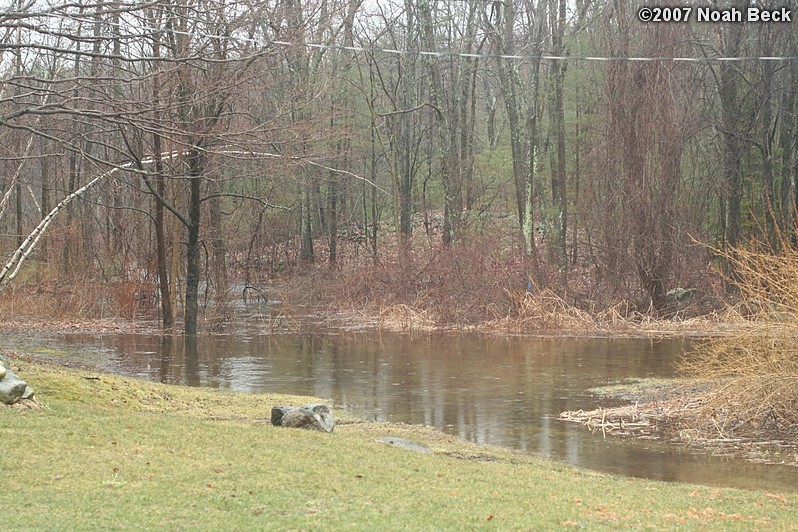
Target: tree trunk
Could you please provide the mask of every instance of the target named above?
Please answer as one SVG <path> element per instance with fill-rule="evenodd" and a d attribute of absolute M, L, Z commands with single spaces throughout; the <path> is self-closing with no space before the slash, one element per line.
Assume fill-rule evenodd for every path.
<path fill-rule="evenodd" d="M 162 323 L 164 328 L 170 328 L 174 326 L 174 313 L 170 291 L 167 263 L 167 246 L 164 228 L 164 204 L 158 199 L 153 197 L 155 212 L 155 228 L 157 259 L 157 266 L 162 315 Z M 161 159 L 162 151 L 160 134 L 155 133 L 153 143 L 156 160 L 156 188 L 159 195 L 163 198 L 165 194 L 165 184 L 163 163 Z"/>
<path fill-rule="evenodd" d="M 168 259 L 166 238 L 164 228 L 164 206 L 161 199 L 154 197 L 156 250 L 157 258 L 157 267 L 162 318 L 162 324 L 165 329 L 173 328 L 174 324 L 174 308 L 172 304 L 172 296 L 170 289 L 167 261 Z M 162 157 L 163 151 L 161 134 L 157 131 L 153 131 L 153 147 L 156 173 L 155 180 L 156 192 L 161 198 L 165 198 L 166 187 L 163 161 Z M 156 107 L 160 105 L 160 74 L 156 72 L 153 78 L 153 100 Z M 157 37 L 152 44 L 153 57 L 160 57 L 160 43 Z M 160 121 L 162 114 L 158 111 L 156 115 L 156 120 Z"/>
<path fill-rule="evenodd" d="M 309 178 L 306 177 L 304 181 L 303 200 L 301 204 L 301 233 L 300 260 L 304 262 L 314 262 L 313 238 L 312 227 L 312 194 L 310 187 Z"/>
<path fill-rule="evenodd" d="M 212 274 L 208 273 L 208 277 L 214 280 L 214 288 L 218 297 L 224 296 L 228 289 L 228 278 L 226 261 L 227 255 L 227 250 L 224 235 L 222 216 L 222 206 L 221 199 L 222 189 L 218 180 L 209 180 L 209 186 L 211 197 L 207 200 L 208 208 L 211 251 L 212 253 L 211 262 L 213 270 Z"/>
<path fill-rule="evenodd" d="M 762 105 L 761 118 L 762 138 L 761 142 L 762 158 L 762 198 L 766 232 L 765 239 L 773 251 L 777 251 L 779 247 L 779 238 L 777 232 L 778 222 L 777 207 L 775 199 L 775 190 L 773 162 L 773 134 L 775 130 L 773 123 L 772 93 L 775 71 L 775 64 L 771 61 L 766 61 L 761 64 L 762 72 Z M 769 25 L 758 26 L 764 41 L 762 53 L 767 56 L 773 56 L 772 37 Z"/>
<path fill-rule="evenodd" d="M 720 83 L 719 92 L 721 103 L 721 111 L 723 174 L 723 201 L 725 208 L 725 216 L 722 221 L 723 233 L 723 250 L 736 247 L 740 242 L 741 228 L 741 204 L 743 192 L 743 173 L 741 155 L 743 148 L 739 126 L 741 111 L 738 101 L 739 84 L 744 83 L 740 71 L 740 66 L 724 61 L 720 66 Z M 739 54 L 743 35 L 741 25 L 729 24 L 723 37 L 722 53 L 728 57 L 735 57 Z M 727 261 L 724 267 L 727 278 L 732 281 L 726 283 L 727 291 L 735 291 L 734 279 L 736 275 L 731 264 Z"/>
<path fill-rule="evenodd" d="M 538 85 L 539 60 L 533 60 L 529 70 L 529 79 L 531 86 L 524 90 L 515 68 L 515 62 L 505 57 L 498 57 L 498 76 L 508 121 L 512 159 L 513 180 L 515 187 L 515 196 L 519 227 L 524 243 L 525 255 L 537 261 L 537 249 L 535 241 L 534 208 L 536 152 L 537 145 Z M 514 32 L 517 17 L 514 2 L 506 2 L 502 7 L 494 21 L 488 21 L 492 26 L 491 34 L 497 52 L 503 56 L 516 54 Z M 525 92 L 527 96 L 526 105 L 522 105 L 522 96 Z"/>
<path fill-rule="evenodd" d="M 440 66 L 435 59 L 425 58 L 427 71 L 431 81 L 430 88 L 430 103 L 436 111 L 436 123 L 434 127 L 437 132 L 441 164 L 439 169 L 444 196 L 444 211 L 443 244 L 448 245 L 455 240 L 459 231 L 460 220 L 459 216 L 461 209 L 458 204 L 459 198 L 459 185 L 456 173 L 457 157 L 457 150 L 451 123 L 452 118 L 451 109 L 446 109 L 446 95 Z M 432 51 L 436 50 L 433 23 L 430 4 L 428 0 L 423 0 L 418 3 L 421 34 L 421 40 L 425 49 Z"/>
<path fill-rule="evenodd" d="M 201 178 L 204 167 L 203 156 L 196 146 L 187 157 L 190 192 L 188 210 L 188 226 L 185 300 L 184 331 L 186 335 L 196 335 L 198 328 L 198 313 L 200 269 L 200 236 Z"/>
<path fill-rule="evenodd" d="M 19 176 L 15 183 L 16 225 L 17 247 L 21 247 L 24 239 L 23 234 L 23 216 L 22 197 L 23 191 L 21 182 L 22 176 Z"/>
<path fill-rule="evenodd" d="M 560 268 L 564 268 L 567 263 L 566 243 L 567 225 L 567 191 L 565 129 L 563 84 L 565 65 L 562 61 L 554 61 L 551 66 L 552 100 L 550 106 L 551 126 L 554 130 L 556 147 L 551 156 L 551 175 L 552 213 L 549 224 L 551 231 L 549 253 L 552 262 Z M 552 0 L 550 15 L 552 22 L 552 33 L 553 55 L 558 56 L 564 55 L 564 36 L 566 20 L 565 0 Z"/>
<path fill-rule="evenodd" d="M 329 254 L 328 263 L 332 267 L 337 263 L 338 225 L 338 217 L 339 177 L 336 172 L 330 172 L 328 187 L 328 197 L 329 205 L 328 209 L 329 215 L 329 222 L 328 226 L 329 232 L 329 246 L 328 250 Z M 341 149 L 339 144 L 338 151 Z"/>
<path fill-rule="evenodd" d="M 50 172 L 50 159 L 47 157 L 41 157 L 41 208 L 42 220 L 51 211 L 51 196 L 50 191 L 51 187 Z M 48 246 L 46 240 L 42 245 L 41 253 L 45 262 L 49 262 Z M 47 151 L 48 142 L 43 140 L 43 151 Z"/>
<path fill-rule="evenodd" d="M 798 142 L 798 136 L 796 132 L 798 113 L 796 113 L 796 100 L 798 96 L 798 66 L 792 61 L 787 71 L 784 75 L 786 82 L 786 86 L 782 94 L 781 107 L 783 111 L 783 117 L 780 121 L 779 143 L 781 151 L 781 184 L 779 198 L 781 216 L 779 220 L 780 232 L 786 238 L 795 239 L 791 233 L 793 216 L 793 203 L 791 191 L 792 183 L 796 176 L 793 163 L 796 159 L 796 150 Z"/>

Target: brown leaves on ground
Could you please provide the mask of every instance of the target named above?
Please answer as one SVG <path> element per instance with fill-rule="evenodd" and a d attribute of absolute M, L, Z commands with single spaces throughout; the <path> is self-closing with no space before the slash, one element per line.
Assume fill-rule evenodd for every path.
<path fill-rule="evenodd" d="M 32 318 L 0 321 L 0 331 L 19 332 L 26 333 L 34 330 L 38 331 L 55 332 L 120 333 L 138 333 L 145 332 L 158 333 L 162 332 L 156 323 L 117 319 L 65 319 L 50 320 Z"/>

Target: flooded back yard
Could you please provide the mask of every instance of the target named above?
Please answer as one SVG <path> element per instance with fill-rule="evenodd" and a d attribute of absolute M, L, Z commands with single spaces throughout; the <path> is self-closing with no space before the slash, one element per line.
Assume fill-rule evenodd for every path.
<path fill-rule="evenodd" d="M 504 446 L 586 468 L 635 477 L 767 489 L 798 487 L 798 471 L 791 467 L 747 463 L 678 445 L 628 439 L 604 438 L 579 426 L 558 420 L 561 411 L 613 406 L 613 400 L 593 394 L 591 388 L 643 378 L 666 378 L 674 376 L 678 359 L 691 345 L 689 340 L 534 338 L 505 338 L 463 334 L 414 335 L 368 331 L 327 330 L 322 332 L 280 335 L 252 333 L 199 336 L 194 342 L 181 336 L 109 333 L 94 334 L 56 333 L 34 339 L 23 335 L 7 336 L 0 347 L 31 352 L 63 351 L 64 356 L 98 365 L 116 373 L 172 384 L 213 387 L 251 393 L 266 392 L 312 395 L 332 399 L 336 405 L 364 419 L 428 425 L 472 442 Z"/>

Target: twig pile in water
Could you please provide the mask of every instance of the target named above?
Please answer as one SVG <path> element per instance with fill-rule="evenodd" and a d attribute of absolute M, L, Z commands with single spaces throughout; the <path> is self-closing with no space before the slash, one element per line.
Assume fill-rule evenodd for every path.
<path fill-rule="evenodd" d="M 579 423 L 593 432 L 601 431 L 603 436 L 632 436 L 644 439 L 665 439 L 671 437 L 671 431 L 664 431 L 666 427 L 670 428 L 680 420 L 684 418 L 685 411 L 696 407 L 692 405 L 682 405 L 677 401 L 663 401 L 650 403 L 629 405 L 612 408 L 600 408 L 589 411 L 578 410 L 562 412 L 559 417 L 560 420 Z"/>

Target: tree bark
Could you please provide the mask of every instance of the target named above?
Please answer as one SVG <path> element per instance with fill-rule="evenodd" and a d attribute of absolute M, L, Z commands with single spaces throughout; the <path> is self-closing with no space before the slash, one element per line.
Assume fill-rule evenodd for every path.
<path fill-rule="evenodd" d="M 301 219 L 301 231 L 300 260 L 304 262 L 314 262 L 313 236 L 312 217 L 312 194 L 310 190 L 309 177 L 304 178 L 303 197 L 300 211 Z"/>
<path fill-rule="evenodd" d="M 551 231 L 549 253 L 552 263 L 563 269 L 567 264 L 566 243 L 568 208 L 566 164 L 566 149 L 563 82 L 565 73 L 565 63 L 561 61 L 554 61 L 550 68 L 550 77 L 553 87 L 550 108 L 551 123 L 550 127 L 554 128 L 555 149 L 551 157 L 551 177 L 552 211 L 549 224 Z M 565 0 L 552 0 L 550 15 L 552 22 L 552 35 L 553 55 L 558 56 L 564 56 L 564 41 L 566 14 Z"/>
<path fill-rule="evenodd" d="M 743 192 L 743 174 L 741 156 L 743 147 L 739 127 L 741 111 L 738 101 L 739 84 L 744 81 L 741 76 L 740 66 L 729 62 L 724 62 L 720 65 L 719 92 L 721 103 L 722 150 L 723 166 L 723 201 L 725 208 L 724 218 L 721 222 L 723 229 L 723 251 L 736 247 L 740 243 L 741 223 L 741 204 Z M 729 24 L 722 36 L 723 42 L 721 52 L 724 56 L 735 57 L 739 54 L 743 34 L 741 25 Z M 731 265 L 726 264 L 727 274 L 731 274 Z M 727 284 L 727 289 L 732 289 L 731 284 Z"/>
<path fill-rule="evenodd" d="M 185 297 L 184 331 L 186 335 L 196 335 L 198 328 L 199 288 L 200 274 L 200 250 L 201 178 L 204 168 L 204 158 L 199 147 L 195 146 L 187 157 L 189 184 L 190 189 L 188 211 L 186 280 Z"/>
<path fill-rule="evenodd" d="M 155 229 L 158 281 L 161 306 L 162 324 L 165 329 L 173 328 L 175 319 L 170 288 L 167 263 L 168 259 L 167 246 L 164 223 L 164 204 L 159 198 L 153 197 L 155 216 Z M 162 156 L 163 150 L 162 137 L 159 131 L 154 131 L 152 135 L 153 139 L 153 149 L 155 160 L 155 184 L 158 196 L 165 198 L 166 191 L 165 172 Z M 153 81 L 153 100 L 157 110 L 160 105 L 160 87 L 161 81 L 159 73 L 155 73 Z M 152 46 L 153 57 L 160 57 L 160 42 L 157 34 Z M 156 118 L 159 122 L 161 118 L 160 111 L 156 111 Z"/>
<path fill-rule="evenodd" d="M 155 213 L 155 226 L 157 265 L 163 327 L 168 329 L 174 326 L 174 313 L 170 291 L 167 262 L 167 245 L 164 227 L 164 205 L 159 199 L 153 198 Z M 161 159 L 162 149 L 160 135 L 156 132 L 154 136 L 153 143 L 156 160 L 156 188 L 159 195 L 165 198 L 165 183 L 163 163 Z"/>

